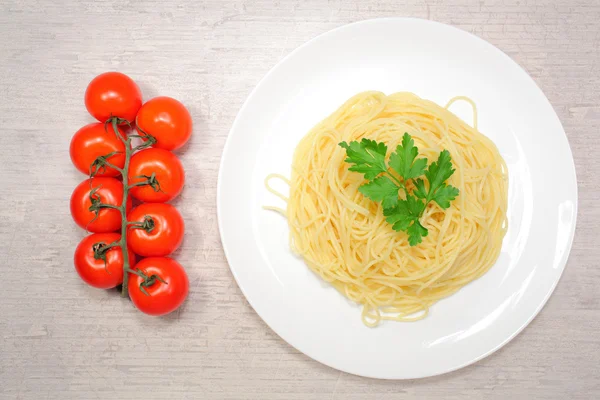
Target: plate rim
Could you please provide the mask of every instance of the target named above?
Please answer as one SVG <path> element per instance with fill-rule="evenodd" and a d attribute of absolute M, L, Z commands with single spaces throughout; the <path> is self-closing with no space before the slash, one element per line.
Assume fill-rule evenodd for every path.
<path fill-rule="evenodd" d="M 381 18 L 371 18 L 344 24 L 321 33 L 300 45 L 276 62 L 258 82 L 250 92 L 241 107 L 238 111 L 227 136 L 221 155 L 217 183 L 216 207 L 217 211 L 217 220 L 221 246 L 227 260 L 227 264 L 235 280 L 238 287 L 254 311 L 267 326 L 285 342 L 297 351 L 314 360 L 333 369 L 353 375 L 382 380 L 399 380 L 420 379 L 443 375 L 469 366 L 491 355 L 511 341 L 517 336 L 536 318 L 547 303 L 562 278 L 570 257 L 576 232 L 579 206 L 579 192 L 577 174 L 571 145 L 561 120 L 552 104 L 536 82 L 524 68 L 499 48 L 486 40 L 472 33 L 455 26 L 427 19 L 411 17 L 383 17 Z M 414 377 L 386 377 L 350 371 L 342 367 L 333 365 L 291 343 L 278 332 L 262 315 L 246 292 L 230 262 L 230 250 L 223 240 L 223 219 L 221 206 L 223 173 L 225 160 L 232 141 L 232 133 L 237 129 L 241 116 L 256 93 L 279 67 L 294 55 L 323 37 L 357 25 L 376 23 L 383 21 L 394 21 L 400 23 L 408 21 L 439 26 L 459 31 L 489 46 L 515 66 L 530 79 L 534 86 L 541 94 L 554 113 L 567 143 L 567 150 L 569 154 L 570 165 L 569 166 L 573 173 L 574 183 L 574 216 L 564 256 L 564 261 L 560 267 L 560 271 L 557 277 L 535 310 L 522 325 L 497 345 L 470 360 L 444 370 Z"/>

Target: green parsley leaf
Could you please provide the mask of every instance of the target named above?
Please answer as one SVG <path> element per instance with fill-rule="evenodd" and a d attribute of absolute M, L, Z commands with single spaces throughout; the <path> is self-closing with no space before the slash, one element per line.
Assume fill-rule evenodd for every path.
<path fill-rule="evenodd" d="M 451 158 L 450 154 L 447 150 L 443 150 L 440 154 L 436 162 L 431 163 L 427 171 L 425 171 L 425 175 L 429 183 L 429 194 L 428 199 L 431 200 L 431 196 L 455 171 L 452 167 Z"/>
<path fill-rule="evenodd" d="M 363 138 L 361 142 L 354 141 L 349 144 L 342 142 L 338 144 L 346 150 L 347 157 L 345 161 L 354 165 L 348 169 L 354 172 L 358 172 L 364 174 L 365 179 L 372 180 L 380 174 L 387 171 L 385 159 L 387 151 L 387 146 L 383 143 L 377 143 L 376 141 Z"/>
<path fill-rule="evenodd" d="M 427 158 L 422 158 L 415 160 L 418 154 L 418 148 L 414 146 L 414 141 L 408 133 L 403 134 L 402 143 L 396 147 L 396 151 L 390 155 L 389 166 L 394 170 L 405 180 L 412 179 L 421 176 L 424 172 L 427 166 Z"/>
<path fill-rule="evenodd" d="M 450 153 L 446 150 L 441 151 L 437 161 L 432 163 L 427 167 L 427 159 L 418 157 L 418 148 L 414 146 L 414 141 L 409 134 L 405 132 L 402 142 L 390 156 L 389 167 L 399 175 L 402 180 L 388 170 L 385 159 L 388 147 L 384 144 L 364 138 L 361 142 L 354 141 L 349 143 L 343 142 L 338 144 L 346 150 L 347 157 L 345 161 L 351 164 L 350 171 L 362 173 L 369 182 L 359 187 L 359 191 L 366 197 L 374 201 L 382 202 L 384 216 L 395 231 L 402 231 L 407 233 L 410 246 L 414 246 L 422 242 L 422 238 L 428 236 L 428 231 L 420 222 L 427 205 L 433 200 L 443 209 L 447 209 L 452 201 L 460 194 L 458 189 L 445 183 L 455 171 L 452 166 Z M 406 185 L 409 179 L 413 179 L 414 187 L 411 194 Z M 400 188 L 407 195 L 405 200 L 400 199 L 398 195 Z M 421 178 L 423 174 L 428 184 Z"/>
<path fill-rule="evenodd" d="M 418 198 L 425 199 L 428 204 L 431 201 L 435 201 L 442 209 L 446 209 L 450 206 L 450 202 L 454 200 L 458 195 L 459 191 L 456 187 L 442 183 L 437 186 L 435 186 L 439 181 L 440 176 L 444 177 L 445 176 L 449 177 L 453 174 L 454 170 L 443 166 L 443 170 L 438 167 L 439 163 L 432 163 L 432 164 L 426 174 L 430 183 L 429 190 L 426 189 L 424 181 L 421 179 L 414 180 L 415 187 L 413 194 Z M 451 162 L 445 156 L 442 158 L 443 151 L 440 156 L 440 158 L 445 163 L 442 165 L 447 165 Z M 435 184 L 431 184 L 432 180 Z"/>
<path fill-rule="evenodd" d="M 410 215 L 409 213 L 405 212 L 405 206 L 398 205 L 396 207 L 383 210 L 384 216 L 386 216 L 386 221 L 391 224 L 392 224 L 392 228 L 396 231 L 406 231 L 411 224 L 414 220 L 414 216 Z M 404 200 L 400 202 L 403 204 L 405 202 Z"/>
<path fill-rule="evenodd" d="M 407 195 L 406 203 L 407 203 L 408 210 L 410 214 L 418 218 L 420 218 L 424 210 L 425 210 L 426 204 L 419 200 L 414 196 L 410 195 Z"/>
<path fill-rule="evenodd" d="M 427 190 L 426 190 L 424 181 L 422 179 L 418 179 L 414 181 L 415 189 L 413 193 L 416 197 L 422 199 L 426 199 L 427 195 Z"/>
<path fill-rule="evenodd" d="M 434 192 L 432 200 L 436 202 L 442 209 L 446 209 L 450 207 L 450 202 L 454 200 L 459 194 L 459 189 L 450 185 L 443 184 Z"/>
<path fill-rule="evenodd" d="M 428 232 L 420 223 L 419 220 L 425 208 L 425 204 L 414 196 L 408 195 L 406 200 L 400 200 L 398 204 L 395 208 L 386 210 L 384 208 L 384 213 L 387 222 L 393 225 L 392 228 L 397 231 L 406 231 L 409 237 L 409 244 L 413 246 L 421 242 L 423 236 L 427 236 Z"/>
<path fill-rule="evenodd" d="M 411 221 L 419 217 L 423 207 L 423 203 L 411 195 L 408 195 L 406 200 L 400 200 L 395 208 L 388 209 L 384 209 L 384 216 L 387 216 L 386 221 L 392 224 L 403 221 L 407 219 Z M 409 226 L 403 227 L 405 222 L 401 222 L 398 229 L 395 226 L 395 230 L 404 230 Z"/>
<path fill-rule="evenodd" d="M 384 209 L 395 207 L 399 202 L 398 193 L 399 187 L 386 176 L 381 176 L 376 178 L 372 181 L 359 187 L 359 192 L 374 201 L 381 201 Z"/>
<path fill-rule="evenodd" d="M 450 154 L 447 150 L 443 150 L 440 154 L 437 161 L 432 163 L 429 167 L 427 171 L 425 171 L 425 175 L 429 183 L 429 190 L 425 191 L 425 186 L 422 180 L 415 181 L 415 195 L 420 198 L 425 199 L 426 203 L 434 201 L 443 209 L 447 209 L 452 201 L 458 196 L 459 190 L 455 187 L 443 183 L 452 176 L 455 171 L 452 167 L 451 158 Z"/>
<path fill-rule="evenodd" d="M 413 224 L 406 230 L 410 238 L 408 238 L 410 246 L 414 246 L 422 242 L 422 237 L 428 236 L 428 230 L 422 226 L 419 220 L 415 220 Z"/>

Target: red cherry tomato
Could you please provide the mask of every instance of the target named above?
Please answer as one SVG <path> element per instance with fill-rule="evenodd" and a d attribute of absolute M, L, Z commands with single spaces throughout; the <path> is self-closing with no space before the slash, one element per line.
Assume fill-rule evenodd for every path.
<path fill-rule="evenodd" d="M 192 120 L 189 112 L 183 104 L 173 98 L 163 96 L 152 99 L 143 104 L 138 113 L 136 119 L 137 126 L 144 132 L 154 137 L 157 140 L 153 147 L 168 150 L 174 150 L 183 146 L 189 139 L 192 132 Z"/>
<path fill-rule="evenodd" d="M 71 141 L 70 148 L 70 153 L 71 159 L 76 168 L 87 175 L 90 175 L 90 168 L 98 157 L 107 155 L 116 152 L 121 152 L 106 159 L 107 161 L 120 168 L 123 168 L 125 161 L 125 145 L 116 135 L 110 126 L 106 131 L 103 123 L 93 123 L 83 127 L 76 132 Z M 116 176 L 120 173 L 112 168 L 104 166 L 93 166 L 91 169 L 97 171 L 95 176 Z M 126 134 L 119 128 L 120 135 Z"/>
<path fill-rule="evenodd" d="M 97 189 L 93 195 L 94 200 L 94 204 L 101 203 L 117 206 L 121 205 L 123 198 L 123 184 L 115 178 L 105 177 L 96 177 L 94 178 L 85 180 L 78 185 L 72 194 L 70 202 L 70 208 L 71 214 L 75 222 L 81 227 L 91 232 L 113 232 L 119 229 L 122 223 L 122 218 L 119 210 L 110 208 L 101 208 L 96 216 L 90 196 L 92 189 Z M 128 212 L 131 207 L 131 199 L 128 198 L 126 209 Z"/>
<path fill-rule="evenodd" d="M 184 185 L 185 175 L 183 167 L 179 159 L 172 153 L 166 150 L 153 148 L 149 148 L 138 152 L 131 157 L 128 176 L 130 186 L 136 183 L 148 182 L 152 185 L 134 186 L 129 190 L 132 196 L 144 202 L 160 203 L 169 201 L 176 197 L 181 191 Z M 154 175 L 154 179 L 148 179 Z"/>
<path fill-rule="evenodd" d="M 122 251 L 120 247 L 102 248 L 105 246 L 120 240 L 121 235 L 117 233 L 96 233 L 86 237 L 80 242 L 75 251 L 74 258 L 75 269 L 83 281 L 94 287 L 104 289 L 113 288 L 122 283 L 123 279 L 123 267 L 124 263 Z M 135 264 L 135 254 L 128 250 L 130 266 Z"/>
<path fill-rule="evenodd" d="M 98 75 L 90 82 L 85 93 L 85 105 L 89 113 L 100 122 L 104 122 L 111 117 L 118 117 L 131 122 L 134 121 L 136 115 L 142 104 L 142 97 L 140 89 L 134 81 L 126 75 L 118 72 L 109 72 Z"/>
<path fill-rule="evenodd" d="M 183 302 L 187 296 L 189 288 L 188 276 L 182 266 L 173 259 L 165 257 L 152 257 L 144 259 L 137 263 L 134 269 L 141 271 L 151 280 L 147 282 L 141 277 L 132 273 L 129 274 L 128 289 L 129 296 L 136 307 L 141 311 L 147 314 L 157 316 L 168 314 L 178 308 Z"/>
<path fill-rule="evenodd" d="M 142 226 L 136 226 L 130 225 L 128 229 L 127 241 L 129 248 L 137 254 L 147 257 L 154 256 L 164 256 L 168 255 L 177 249 L 183 240 L 184 230 L 184 221 L 177 209 L 173 205 L 162 203 L 146 203 L 140 205 L 132 210 L 128 215 L 128 221 L 131 225 L 134 221 Z"/>

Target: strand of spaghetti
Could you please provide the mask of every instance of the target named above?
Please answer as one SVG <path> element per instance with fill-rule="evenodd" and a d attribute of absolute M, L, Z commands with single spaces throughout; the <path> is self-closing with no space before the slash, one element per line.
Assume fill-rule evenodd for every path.
<path fill-rule="evenodd" d="M 265 183 L 266 188 L 273 194 L 277 196 L 283 200 L 287 203 L 289 199 L 280 193 L 273 189 L 270 185 L 270 180 L 275 179 L 279 179 L 283 181 L 290 186 L 291 186 L 291 184 L 289 180 L 284 176 L 279 174 L 269 174 L 265 179 L 264 183 Z"/>
<path fill-rule="evenodd" d="M 450 106 L 457 101 L 464 101 L 470 104 L 472 108 L 473 114 L 473 127 L 477 132 L 478 128 L 478 118 L 477 107 L 474 101 L 470 98 L 466 96 L 456 96 L 454 97 L 448 101 L 444 108 L 448 110 Z"/>

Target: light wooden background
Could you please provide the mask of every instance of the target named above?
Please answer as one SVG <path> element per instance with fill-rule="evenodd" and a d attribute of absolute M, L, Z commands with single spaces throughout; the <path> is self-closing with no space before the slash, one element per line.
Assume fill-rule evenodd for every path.
<path fill-rule="evenodd" d="M 473 1 L 464 0 L 256 1 L 218 0 L 177 3 L 159 0 L 133 1 L 122 0 L 64 2 L 2 0 L 0 6 L 0 397 L 4 399 L 299 399 L 592 399 L 600 397 L 600 233 L 600 1 L 523 0 Z M 216 222 L 215 192 L 220 154 L 233 119 L 249 92 L 266 72 L 291 50 L 318 34 L 350 22 L 380 16 L 416 16 L 451 24 L 483 37 L 510 55 L 529 72 L 551 101 L 566 129 L 574 154 L 579 183 L 579 222 L 572 253 L 563 278 L 544 310 L 523 333 L 496 354 L 463 370 L 430 379 L 411 381 L 377 381 L 344 374 L 324 366 L 295 351 L 268 328 L 248 305 L 233 279 L 221 249 Z M 69 137 L 90 119 L 83 105 L 84 88 L 93 75 L 115 69 L 131 75 L 140 85 L 146 99 L 159 94 L 174 96 L 189 106 L 196 124 L 192 142 L 180 155 L 187 170 L 187 187 L 177 203 L 188 225 L 184 244 L 176 256 L 190 274 L 191 292 L 183 309 L 166 318 L 145 317 L 115 293 L 92 289 L 82 283 L 72 268 L 72 253 L 83 233 L 69 218 L 68 201 L 71 191 L 83 177 L 71 166 L 68 153 Z"/>

